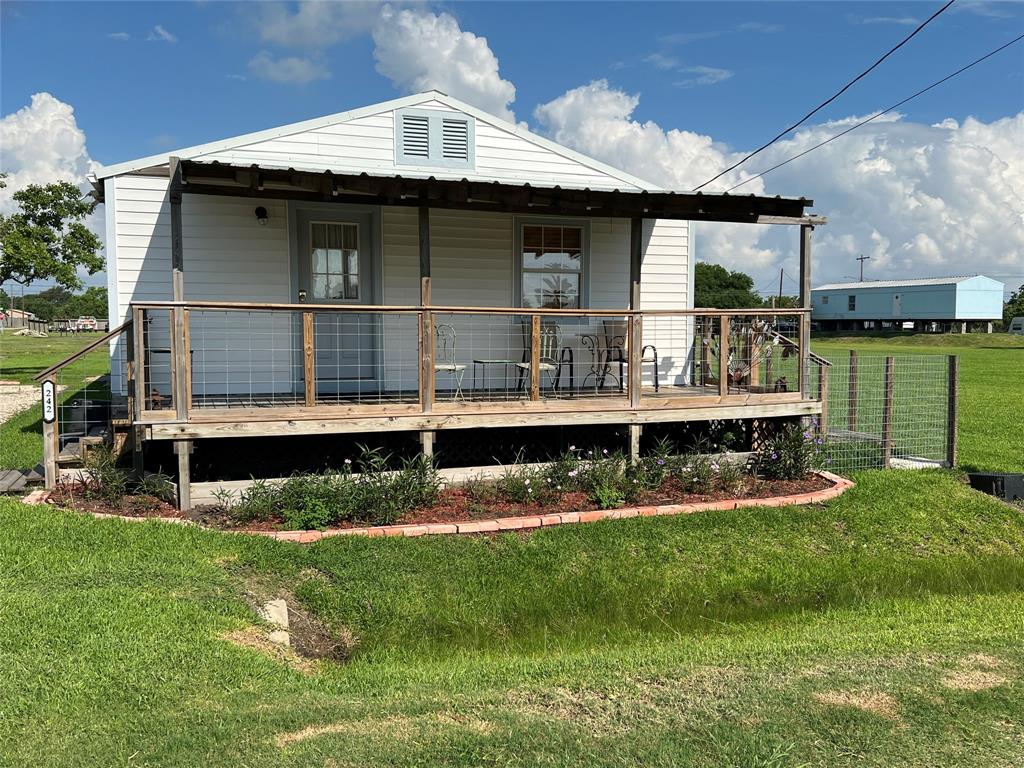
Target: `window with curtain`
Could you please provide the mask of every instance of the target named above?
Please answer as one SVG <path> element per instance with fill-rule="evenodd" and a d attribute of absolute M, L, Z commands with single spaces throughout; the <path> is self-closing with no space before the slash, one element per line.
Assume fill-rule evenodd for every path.
<path fill-rule="evenodd" d="M 583 231 L 580 226 L 540 225 L 524 225 L 522 231 L 522 306 L 529 308 L 575 309 L 581 307 L 581 291 L 583 276 Z"/>
<path fill-rule="evenodd" d="M 358 225 L 351 223 L 314 223 L 310 226 L 312 293 L 314 299 L 337 300 L 358 300 L 360 296 L 358 234 Z"/>

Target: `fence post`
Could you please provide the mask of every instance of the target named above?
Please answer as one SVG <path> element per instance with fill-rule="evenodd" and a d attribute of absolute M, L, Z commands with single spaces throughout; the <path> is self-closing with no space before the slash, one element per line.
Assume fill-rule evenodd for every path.
<path fill-rule="evenodd" d="M 530 401 L 538 401 L 540 398 L 540 373 L 541 319 L 539 315 L 531 315 L 531 339 L 530 362 Z"/>
<path fill-rule="evenodd" d="M 642 316 L 635 312 L 629 316 L 627 325 L 629 334 L 628 347 L 628 392 L 630 407 L 635 409 L 640 407 L 642 388 L 642 372 L 641 367 L 643 342 L 642 329 Z"/>
<path fill-rule="evenodd" d="M 719 371 L 719 396 L 724 397 L 728 396 L 729 382 L 729 367 L 728 367 L 730 347 L 729 339 L 730 327 L 730 317 L 726 315 L 720 316 Z"/>
<path fill-rule="evenodd" d="M 43 435 L 45 488 L 52 491 L 56 486 L 58 478 L 57 461 L 59 451 L 58 400 L 56 382 L 53 376 L 49 376 L 41 383 L 41 393 L 43 416 Z"/>
<path fill-rule="evenodd" d="M 316 390 L 314 344 L 314 316 L 312 312 L 306 311 L 302 313 L 303 325 L 304 391 L 304 403 L 306 407 L 311 408 L 316 406 Z"/>
<path fill-rule="evenodd" d="M 890 467 L 892 450 L 893 415 L 894 371 L 894 356 L 887 356 L 885 360 L 883 413 L 882 428 L 883 454 L 883 466 L 886 468 Z"/>
<path fill-rule="evenodd" d="M 957 355 L 950 355 L 948 359 L 948 392 L 947 415 L 947 454 L 946 458 L 948 466 L 952 468 L 956 466 L 958 430 L 958 385 L 959 359 Z"/>
<path fill-rule="evenodd" d="M 858 363 L 856 351 L 851 349 L 849 353 L 848 386 L 848 412 L 847 416 L 848 428 L 849 432 L 855 432 L 857 427 L 857 413 Z"/>
<path fill-rule="evenodd" d="M 819 363 L 819 395 L 821 402 L 821 411 L 819 419 L 819 431 L 822 438 L 827 437 L 828 431 L 829 399 L 829 381 L 828 368 L 826 365 Z"/>
<path fill-rule="evenodd" d="M 146 389 L 147 377 L 150 374 L 145 344 L 146 340 L 145 315 L 145 310 L 138 307 L 132 307 L 133 321 L 132 327 L 133 335 L 132 343 L 134 350 L 135 371 L 134 392 L 135 390 L 134 417 L 136 421 L 141 420 L 142 412 L 146 410 L 148 394 Z"/>
<path fill-rule="evenodd" d="M 188 420 L 190 380 L 190 350 L 188 346 L 188 320 L 185 309 L 180 306 L 175 306 L 171 313 L 173 337 L 170 344 L 172 360 L 171 371 L 173 400 L 175 408 L 175 416 L 178 421 L 184 421 Z"/>

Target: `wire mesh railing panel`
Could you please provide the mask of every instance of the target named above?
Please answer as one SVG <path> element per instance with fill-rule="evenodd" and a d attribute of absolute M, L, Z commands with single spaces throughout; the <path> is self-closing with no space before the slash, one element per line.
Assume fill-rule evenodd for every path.
<path fill-rule="evenodd" d="M 143 358 L 140 364 L 142 376 L 143 410 L 166 410 L 174 408 L 173 389 L 173 353 L 172 334 L 173 324 L 171 311 L 164 309 L 144 309 L 141 314 L 142 318 Z"/>
<path fill-rule="evenodd" d="M 128 381 L 128 346 L 117 339 L 109 346 L 104 344 L 62 367 L 53 376 L 57 396 L 56 425 L 56 453 L 60 460 L 80 459 L 87 447 L 113 443 L 115 423 L 128 424 L 131 417 L 131 392 L 123 383 Z"/>
<path fill-rule="evenodd" d="M 678 315 L 652 314 L 643 316 L 642 327 L 642 371 L 641 380 L 645 395 L 678 393 L 682 389 L 695 387 L 694 367 L 695 363 L 694 350 L 695 329 L 698 319 L 689 315 Z"/>
<path fill-rule="evenodd" d="M 829 458 L 836 471 L 849 471 L 888 466 L 913 466 L 919 464 L 938 464 L 947 460 L 951 435 L 951 417 L 949 409 L 950 366 L 947 355 L 889 355 L 859 355 L 832 357 L 827 372 L 828 399 L 824 417 Z M 820 377 L 812 375 L 812 384 L 820 388 Z"/>
<path fill-rule="evenodd" d="M 188 320 L 188 364 L 193 408 L 214 408 L 288 406 L 301 403 L 303 390 L 301 374 L 302 334 L 301 315 L 285 310 L 228 311 L 200 309 L 191 309 Z"/>
<path fill-rule="evenodd" d="M 314 365 L 316 402 L 326 404 L 398 404 L 417 403 L 419 399 L 419 374 L 420 360 L 417 341 L 419 332 L 419 316 L 415 313 L 385 313 L 343 311 L 314 313 L 313 337 L 315 354 Z"/>

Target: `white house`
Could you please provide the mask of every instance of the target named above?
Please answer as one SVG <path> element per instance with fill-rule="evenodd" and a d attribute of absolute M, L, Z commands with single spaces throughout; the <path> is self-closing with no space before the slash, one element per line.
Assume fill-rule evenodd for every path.
<path fill-rule="evenodd" d="M 186 506 L 189 441 L 227 437 L 417 431 L 429 453 L 437 432 L 452 429 L 582 423 L 628 425 L 634 452 L 644 423 L 698 419 L 790 417 L 820 412 L 805 365 L 781 376 L 771 312 L 694 310 L 692 290 L 692 220 L 797 224 L 807 286 L 811 229 L 824 220 L 805 214 L 810 200 L 682 193 L 664 190 L 434 90 L 325 117 L 100 168 L 94 176 L 96 195 L 105 204 L 110 315 L 113 392 L 128 399 L 139 440 L 171 440 L 177 445 Z M 782 312 L 802 321 L 798 360 L 806 362 L 809 291 L 803 309 Z"/>

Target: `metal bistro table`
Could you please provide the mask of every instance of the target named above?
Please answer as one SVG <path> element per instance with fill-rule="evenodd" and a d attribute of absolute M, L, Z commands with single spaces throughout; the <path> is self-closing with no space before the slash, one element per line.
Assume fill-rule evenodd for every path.
<path fill-rule="evenodd" d="M 474 358 L 472 362 L 473 364 L 473 391 L 477 392 L 477 370 L 479 365 L 481 370 L 483 382 L 486 388 L 487 378 L 487 366 L 492 365 L 502 365 L 504 368 L 504 390 L 508 392 L 508 373 L 510 367 L 517 365 L 522 361 L 518 360 L 504 359 Z"/>

